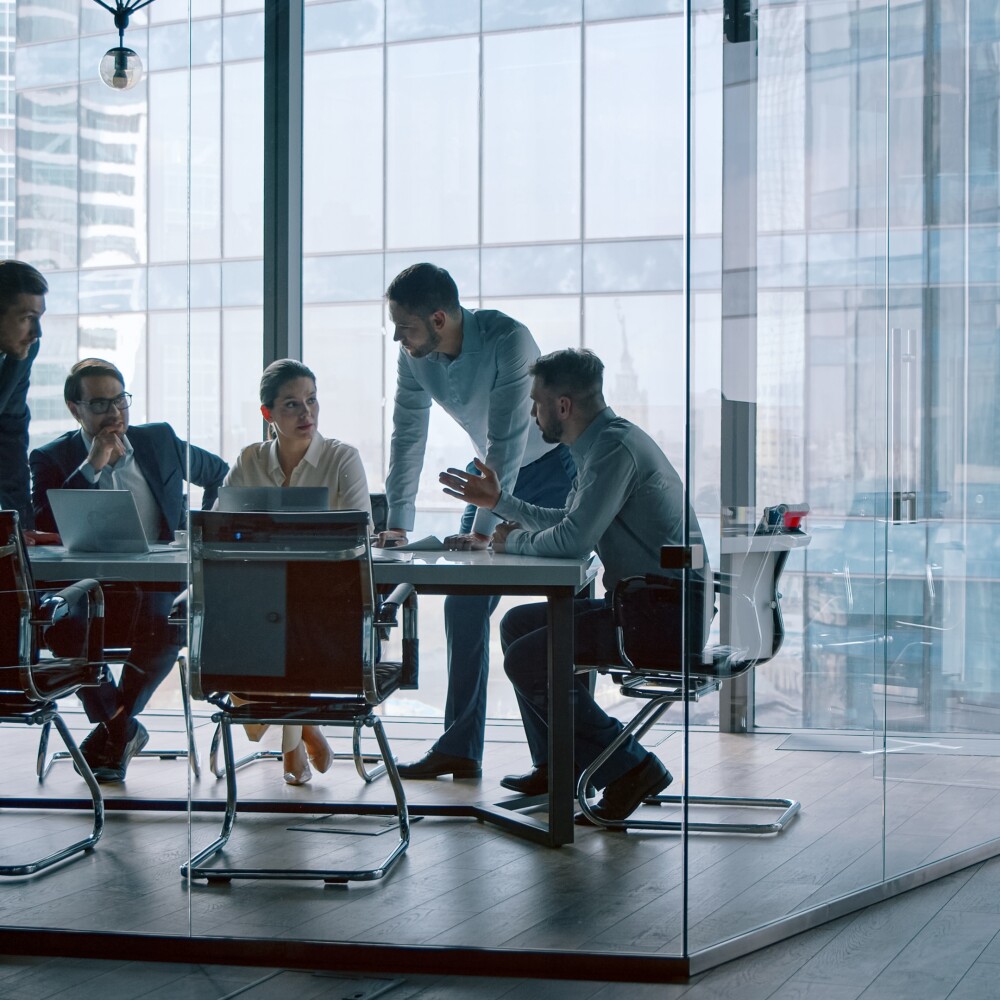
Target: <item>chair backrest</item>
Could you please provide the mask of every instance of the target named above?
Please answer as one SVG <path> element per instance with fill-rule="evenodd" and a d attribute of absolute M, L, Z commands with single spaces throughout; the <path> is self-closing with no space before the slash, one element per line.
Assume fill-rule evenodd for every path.
<path fill-rule="evenodd" d="M 689 591 L 685 609 L 691 623 L 687 648 L 691 673 L 726 676 L 742 672 L 775 656 L 783 643 L 784 631 L 778 583 L 791 549 L 808 545 L 809 537 L 802 529 L 762 524 L 754 535 L 743 539 L 746 550 L 737 554 L 738 566 L 734 575 L 715 574 L 715 590 L 726 597 L 723 645 L 701 648 L 700 629 L 703 618 L 700 591 Z M 682 624 L 679 580 L 652 576 L 623 579 L 614 595 L 622 661 L 641 671 L 680 673 Z"/>
<path fill-rule="evenodd" d="M 779 581 L 791 550 L 809 545 L 809 536 L 799 525 L 810 509 L 807 504 L 782 504 L 765 510 L 765 514 L 749 542 L 748 551 L 742 556 L 736 576 L 728 580 L 717 576 L 716 590 L 729 596 L 728 632 L 726 645 L 710 650 L 712 662 L 707 666 L 721 672 L 739 672 L 771 659 L 780 651 L 785 634 L 780 602 Z"/>
<path fill-rule="evenodd" d="M 3 509 L 0 513 L 0 666 L 7 667 L 23 666 L 31 662 L 33 654 L 33 640 L 32 621 L 36 608 L 36 599 L 29 565 L 25 556 L 20 532 L 18 512 Z M 0 676 L 0 691 L 22 691 L 16 671 L 5 671 Z"/>
<path fill-rule="evenodd" d="M 8 708 L 12 705 L 37 705 L 76 691 L 80 686 L 97 684 L 106 669 L 102 658 L 104 602 L 100 585 L 93 579 L 70 584 L 40 601 L 34 586 L 29 561 L 22 542 L 17 511 L 0 511 L 0 702 Z M 52 650 L 41 657 L 41 649 Z"/>
<path fill-rule="evenodd" d="M 229 692 L 276 699 L 348 693 L 374 698 L 374 597 L 367 511 L 292 513 L 238 513 L 199 511 L 191 513 L 190 655 L 192 690 L 199 698 Z"/>

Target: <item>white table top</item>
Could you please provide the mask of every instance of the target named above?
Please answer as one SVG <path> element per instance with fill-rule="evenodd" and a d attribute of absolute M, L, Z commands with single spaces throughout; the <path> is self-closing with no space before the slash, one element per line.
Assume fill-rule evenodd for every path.
<path fill-rule="evenodd" d="M 583 589 L 595 577 L 599 564 L 593 559 L 559 559 L 491 553 L 493 551 L 396 553 L 373 549 L 373 575 L 376 583 L 409 583 L 437 588 L 454 586 L 463 587 L 490 586 L 498 588 L 526 587 Z M 143 583 L 188 583 L 188 555 L 184 548 L 137 554 L 68 553 L 63 546 L 35 546 L 28 551 L 35 581 L 82 579 L 92 577 L 102 580 L 126 580 Z"/>

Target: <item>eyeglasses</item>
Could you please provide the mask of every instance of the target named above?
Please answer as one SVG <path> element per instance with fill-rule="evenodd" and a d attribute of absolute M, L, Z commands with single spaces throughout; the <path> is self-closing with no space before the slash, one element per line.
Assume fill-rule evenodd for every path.
<path fill-rule="evenodd" d="M 111 399 L 107 398 L 95 398 L 91 400 L 77 400 L 77 404 L 88 407 L 95 414 L 100 415 L 107 414 L 113 405 L 117 411 L 121 411 L 129 408 L 132 400 L 132 395 L 127 392 L 123 393 Z"/>

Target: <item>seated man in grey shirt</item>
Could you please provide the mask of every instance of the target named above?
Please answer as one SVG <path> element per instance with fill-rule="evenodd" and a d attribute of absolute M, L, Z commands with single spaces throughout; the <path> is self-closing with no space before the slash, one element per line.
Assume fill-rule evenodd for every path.
<path fill-rule="evenodd" d="M 517 499 L 501 488 L 495 472 L 478 462 L 479 477 L 453 468 L 439 476 L 446 491 L 504 518 L 493 533 L 493 551 L 579 559 L 596 550 L 604 565 L 605 599 L 577 599 L 575 610 L 576 661 L 589 664 L 618 662 L 611 594 L 619 579 L 650 573 L 660 574 L 660 546 L 684 544 L 685 503 L 682 481 L 659 447 L 646 433 L 608 408 L 603 397 L 603 364 L 592 351 L 569 349 L 543 356 L 532 364 L 532 414 L 546 441 L 569 444 L 578 472 L 564 508 L 542 508 Z M 502 785 L 525 794 L 539 794 L 547 789 L 548 690 L 547 685 L 547 612 L 545 603 L 515 607 L 501 621 L 506 672 L 514 684 L 534 766 L 527 774 L 506 776 Z M 605 791 L 594 812 L 603 819 L 623 820 L 648 796 L 658 794 L 673 777 L 652 753 L 648 753 L 631 737 L 595 774 L 594 783 Z M 574 694 L 575 742 L 573 756 L 579 774 L 622 732 L 621 722 L 608 716 L 594 701 L 584 677 L 577 677 Z M 711 575 L 707 567 L 688 572 L 689 591 L 686 601 L 695 642 L 705 643 L 707 626 L 703 612 L 704 582 Z M 686 510 L 690 544 L 702 543 L 701 531 L 692 509 Z M 682 627 L 679 605 L 676 627 Z"/>

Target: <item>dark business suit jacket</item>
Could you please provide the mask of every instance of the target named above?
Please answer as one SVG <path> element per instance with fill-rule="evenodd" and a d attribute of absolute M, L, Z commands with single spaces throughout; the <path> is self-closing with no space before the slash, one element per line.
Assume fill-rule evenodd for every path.
<path fill-rule="evenodd" d="M 142 472 L 158 505 L 161 516 L 158 537 L 159 541 L 171 541 L 175 530 L 185 527 L 186 511 L 183 485 L 185 480 L 204 489 L 202 507 L 207 510 L 213 506 L 229 466 L 221 458 L 199 447 L 190 446 L 190 471 L 186 466 L 186 445 L 167 423 L 153 423 L 128 427 L 127 436 L 134 450 L 134 459 Z M 88 453 L 80 429 L 67 433 L 31 453 L 32 498 L 36 527 L 43 531 L 55 531 L 56 527 L 47 496 L 49 489 L 96 489 L 79 470 Z"/>
<path fill-rule="evenodd" d="M 32 510 L 29 497 L 28 454 L 28 428 L 31 415 L 26 402 L 32 364 L 38 352 L 40 341 L 35 341 L 25 361 L 17 360 L 8 355 L 0 361 L 0 508 L 18 510 L 22 529 L 32 527 Z"/>

